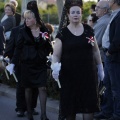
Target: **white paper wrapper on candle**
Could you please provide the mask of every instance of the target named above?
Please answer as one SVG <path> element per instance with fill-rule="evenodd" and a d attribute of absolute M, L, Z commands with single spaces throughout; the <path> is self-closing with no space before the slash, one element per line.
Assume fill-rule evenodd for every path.
<path fill-rule="evenodd" d="M 59 79 L 58 75 L 59 77 L 59 72 L 61 68 L 61 63 L 55 62 L 57 63 L 52 63 L 51 68 L 53 70 L 52 74 L 54 79 L 57 81 L 59 88 L 61 88 L 61 87 L 58 77 Z"/>
<path fill-rule="evenodd" d="M 9 71 L 10 75 L 13 74 L 14 70 L 14 66 L 16 66 L 14 64 L 10 64 L 6 66 L 6 69 Z"/>
<path fill-rule="evenodd" d="M 60 87 L 61 89 L 61 86 L 59 80 L 60 79 L 54 79 L 57 81 L 59 89 Z"/>
<path fill-rule="evenodd" d="M 13 74 L 13 76 L 16 82 L 18 82 L 18 81 L 15 74 L 14 73 L 14 67 L 15 65 L 11 63 L 10 65 L 8 62 L 8 66 L 7 64 L 6 68 L 10 73 L 10 75 Z"/>
<path fill-rule="evenodd" d="M 16 82 L 18 82 L 18 81 L 15 74 L 14 73 L 13 71 L 13 76 Z"/>

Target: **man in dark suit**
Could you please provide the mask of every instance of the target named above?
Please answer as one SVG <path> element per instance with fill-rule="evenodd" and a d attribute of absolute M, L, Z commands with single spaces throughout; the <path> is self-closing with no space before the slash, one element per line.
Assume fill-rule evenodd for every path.
<path fill-rule="evenodd" d="M 16 88 L 16 104 L 17 108 L 15 109 L 17 113 L 18 118 L 19 117 L 23 117 L 24 115 L 25 110 L 26 112 L 26 108 L 25 93 L 25 89 L 26 88 L 22 87 L 21 76 L 20 71 L 21 73 L 21 69 L 20 65 L 21 67 L 20 60 L 19 62 L 15 68 L 15 73 L 18 80 Z M 21 25 L 15 28 L 13 28 L 11 32 L 10 39 L 5 49 L 4 57 L 8 56 L 10 59 L 11 59 L 14 53 L 15 48 L 17 43 L 17 39 L 19 34 L 19 30 L 23 27 L 24 27 L 24 24 Z M 37 113 L 34 108 L 35 108 L 37 104 L 38 90 L 39 89 L 34 89 L 32 105 L 33 111 L 33 115 L 38 115 L 38 111 Z M 22 18 L 21 21 L 21 22 L 23 21 L 24 23 L 24 18 L 20 17 Z"/>
<path fill-rule="evenodd" d="M 99 113 L 96 118 L 99 119 L 117 120 L 120 120 L 120 0 L 109 0 L 109 5 L 112 11 L 113 11 L 111 15 L 111 19 L 107 27 L 102 39 L 102 45 L 105 55 L 105 66 L 104 68 L 105 76 L 103 81 L 106 88 L 104 99 L 105 99 L 105 103 L 102 107 L 102 112 Z"/>
<path fill-rule="evenodd" d="M 0 55 L 3 55 L 4 46 L 3 43 L 5 42 L 4 31 L 3 26 L 0 26 Z"/>

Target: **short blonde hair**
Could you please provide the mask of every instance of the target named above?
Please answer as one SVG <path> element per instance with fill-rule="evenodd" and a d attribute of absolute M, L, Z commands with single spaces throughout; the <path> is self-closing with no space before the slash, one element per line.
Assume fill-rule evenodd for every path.
<path fill-rule="evenodd" d="M 5 10 L 6 7 L 10 7 L 14 15 L 16 11 L 16 7 L 11 3 L 6 3 L 4 7 Z"/>
<path fill-rule="evenodd" d="M 32 15 L 35 19 L 35 14 L 30 10 L 26 10 L 24 13 L 24 18 L 26 18 L 26 16 Z"/>

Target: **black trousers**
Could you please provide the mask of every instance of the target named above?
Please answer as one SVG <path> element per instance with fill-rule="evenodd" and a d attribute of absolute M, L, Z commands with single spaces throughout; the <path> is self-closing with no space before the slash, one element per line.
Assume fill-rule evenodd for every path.
<path fill-rule="evenodd" d="M 19 67 L 18 65 L 16 69 L 15 67 L 15 73 L 18 80 L 18 82 L 16 84 L 16 109 L 14 110 L 18 111 L 22 111 L 25 112 L 27 109 L 25 97 L 25 89 L 26 88 L 22 87 L 21 79 L 21 75 L 20 70 L 21 72 L 20 68 L 20 64 Z M 38 88 L 33 88 L 32 104 L 32 106 L 33 109 L 36 108 L 37 104 L 38 92 Z"/>

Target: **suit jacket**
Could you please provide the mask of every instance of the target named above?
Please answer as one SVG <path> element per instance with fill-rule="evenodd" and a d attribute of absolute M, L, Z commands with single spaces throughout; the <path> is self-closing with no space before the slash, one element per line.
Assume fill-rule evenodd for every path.
<path fill-rule="evenodd" d="M 110 41 L 110 45 L 108 51 L 111 55 L 112 56 L 110 56 L 112 61 L 116 62 L 120 62 L 120 10 L 118 13 L 112 21 L 110 25 L 109 36 Z"/>
<path fill-rule="evenodd" d="M 17 39 L 19 34 L 20 28 L 24 27 L 24 25 L 20 25 L 20 26 L 13 28 L 11 32 L 10 39 L 8 42 L 8 43 L 5 49 L 4 57 L 8 56 L 10 59 L 13 57 L 14 51 L 17 43 Z"/>
<path fill-rule="evenodd" d="M 3 27 L 4 25 L 5 31 L 5 32 L 10 31 L 11 31 L 12 28 L 16 26 L 16 21 L 14 16 L 8 16 L 8 18 L 4 20 L 1 24 Z"/>
<path fill-rule="evenodd" d="M 4 46 L 3 43 L 4 41 L 5 43 L 4 32 L 3 26 L 0 26 L 0 55 L 3 55 Z"/>

